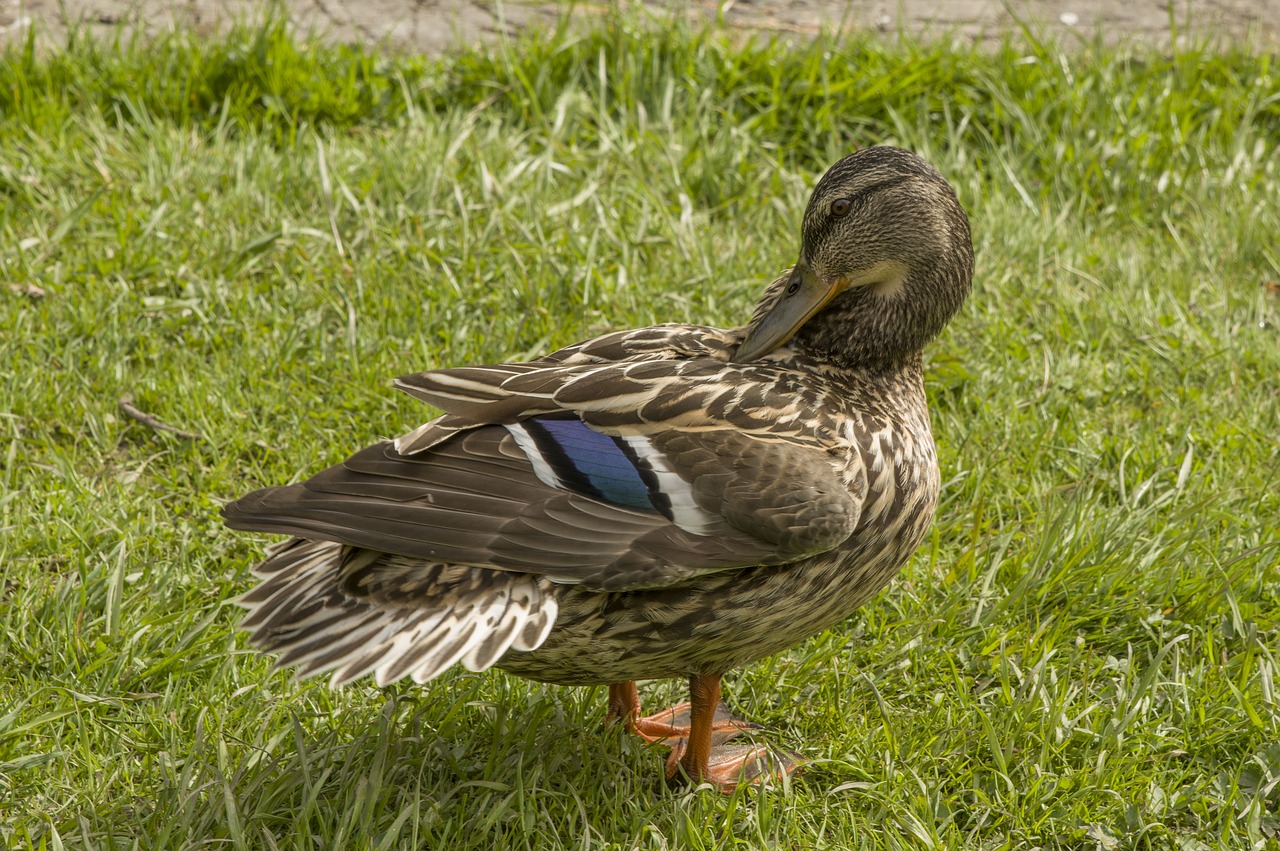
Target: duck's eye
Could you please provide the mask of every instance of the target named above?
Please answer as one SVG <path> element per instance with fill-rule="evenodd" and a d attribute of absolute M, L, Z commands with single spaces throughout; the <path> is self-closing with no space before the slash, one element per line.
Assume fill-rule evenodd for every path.
<path fill-rule="evenodd" d="M 832 202 L 830 210 L 832 215 L 836 217 L 844 217 L 850 212 L 852 205 L 851 201 L 847 198 L 837 198 Z"/>

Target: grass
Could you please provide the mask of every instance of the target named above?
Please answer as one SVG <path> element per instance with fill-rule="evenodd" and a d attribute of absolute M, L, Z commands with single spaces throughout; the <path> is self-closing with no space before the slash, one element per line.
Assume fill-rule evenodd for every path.
<path fill-rule="evenodd" d="M 787 45 L 614 16 L 598 30 L 531 36 L 436 62 L 320 46 L 269 22 L 210 43 L 181 34 L 110 47 L 75 38 L 58 53 L 12 49 L 0 58 L 0 775 L 0 839 L 14 847 L 891 848 L 1280 848 L 1280 710 L 1275 689 L 1280 583 L 1280 91 L 1274 54 L 1190 47 L 1171 54 L 1088 43 L 1068 50 L 1024 35 L 994 50 L 858 36 Z M 841 628 L 729 678 L 733 702 L 815 762 L 789 789 L 733 795 L 662 790 L 658 755 L 601 730 L 604 694 L 455 671 L 427 688 L 297 684 L 242 646 L 232 606 L 265 542 L 220 527 L 219 505 L 257 486 L 300 479 L 373 439 L 403 432 L 427 412 L 387 387 L 390 376 L 437 366 L 518 359 L 604 330 L 669 320 L 738 324 L 761 286 L 794 259 L 798 216 L 817 173 L 853 145 L 899 143 L 929 156 L 952 180 L 973 219 L 979 276 L 971 303 L 929 354 L 929 383 L 945 478 L 944 502 L 928 542 L 892 587 Z M 139 408 L 204 439 L 186 440 L 124 417 L 117 401 L 126 394 Z M 679 684 L 646 685 L 649 706 L 676 697 Z"/>

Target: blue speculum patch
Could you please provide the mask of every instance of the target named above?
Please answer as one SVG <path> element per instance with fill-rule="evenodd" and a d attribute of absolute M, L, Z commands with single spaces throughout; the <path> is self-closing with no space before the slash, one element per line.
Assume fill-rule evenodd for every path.
<path fill-rule="evenodd" d="M 617 504 L 644 510 L 656 510 L 649 488 L 640 472 L 634 451 L 621 440 L 595 431 L 575 418 L 533 418 L 522 423 L 548 464 L 567 488 Z"/>

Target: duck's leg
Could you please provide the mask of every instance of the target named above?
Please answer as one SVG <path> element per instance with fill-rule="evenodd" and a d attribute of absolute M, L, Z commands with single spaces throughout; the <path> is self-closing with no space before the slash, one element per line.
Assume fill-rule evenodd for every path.
<path fill-rule="evenodd" d="M 773 750 L 767 746 L 752 744 L 728 745 L 723 743 L 744 730 L 759 727 L 730 716 L 720 701 L 720 675 L 694 675 L 690 677 L 690 703 L 687 736 L 671 743 L 672 751 L 666 763 L 666 776 L 669 783 L 677 783 L 686 778 L 695 783 L 709 782 L 725 793 L 731 792 L 741 783 L 757 783 L 789 774 L 800 766 L 802 761 L 798 756 Z M 649 719 L 640 719 L 639 724 Z"/>
<path fill-rule="evenodd" d="M 711 779 L 710 755 L 712 748 L 712 732 L 716 710 L 720 703 L 721 679 L 718 675 L 695 675 L 690 676 L 689 684 L 690 698 L 689 726 L 687 738 L 675 744 L 667 762 L 666 775 L 668 782 L 678 780 L 681 770 L 688 779 L 696 783 Z"/>
<path fill-rule="evenodd" d="M 606 726 L 621 721 L 628 729 L 633 731 L 640 714 L 641 705 L 637 686 L 634 680 L 609 684 L 608 707 L 606 718 Z"/>

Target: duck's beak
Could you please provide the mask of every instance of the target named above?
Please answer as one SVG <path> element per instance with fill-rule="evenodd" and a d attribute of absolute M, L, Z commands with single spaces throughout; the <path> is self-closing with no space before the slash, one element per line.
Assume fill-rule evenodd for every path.
<path fill-rule="evenodd" d="M 749 362 L 765 355 L 787 342 L 807 321 L 827 304 L 833 297 L 848 285 L 841 277 L 828 281 L 818 277 L 803 259 L 793 269 L 782 295 L 769 312 L 755 325 L 749 329 L 734 358 L 737 363 Z"/>

